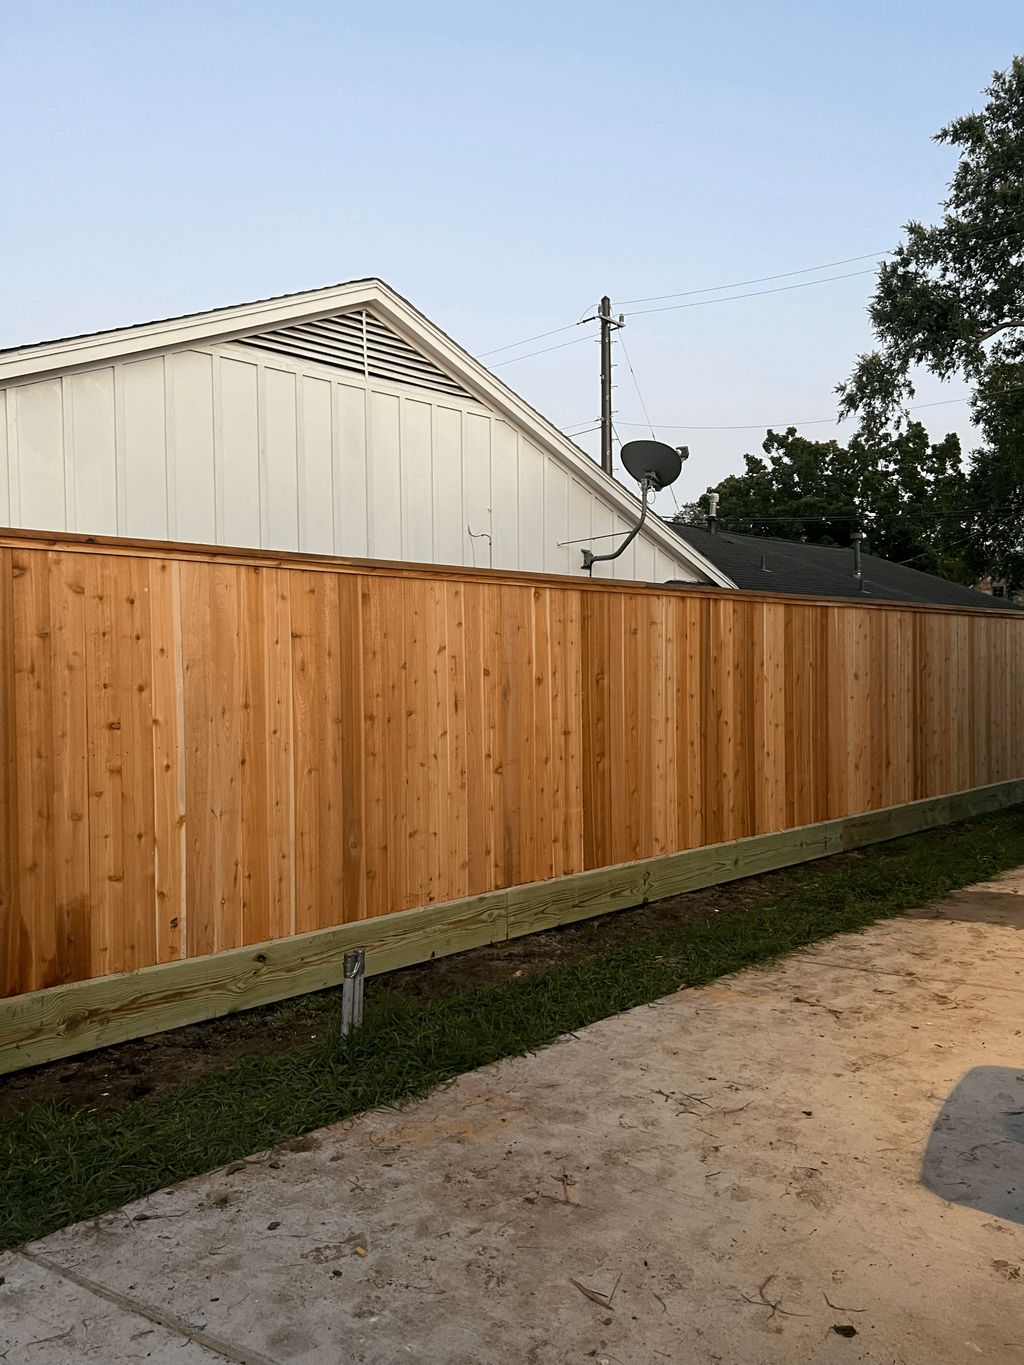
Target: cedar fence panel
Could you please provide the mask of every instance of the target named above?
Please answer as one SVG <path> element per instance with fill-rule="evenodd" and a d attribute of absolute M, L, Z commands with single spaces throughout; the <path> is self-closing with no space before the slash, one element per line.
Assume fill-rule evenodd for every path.
<path fill-rule="evenodd" d="M 211 954 L 561 876 L 882 809 L 1024 776 L 1024 619 L 1016 614 L 790 598 L 462 570 L 9 534 L 0 537 L 0 996 Z"/>

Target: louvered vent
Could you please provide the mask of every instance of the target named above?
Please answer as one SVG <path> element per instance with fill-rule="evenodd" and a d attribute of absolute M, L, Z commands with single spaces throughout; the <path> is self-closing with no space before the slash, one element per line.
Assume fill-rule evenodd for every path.
<path fill-rule="evenodd" d="M 472 397 L 460 385 L 377 318 L 364 310 L 283 328 L 239 339 L 240 344 L 360 374 L 369 379 L 381 379 L 465 398 Z"/>

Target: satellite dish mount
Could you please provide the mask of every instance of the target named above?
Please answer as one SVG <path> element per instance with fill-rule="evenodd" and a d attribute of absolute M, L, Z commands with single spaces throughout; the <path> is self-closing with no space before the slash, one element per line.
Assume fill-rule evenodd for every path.
<path fill-rule="evenodd" d="M 594 563 L 614 560 L 623 554 L 644 526 L 648 511 L 648 497 L 651 490 L 657 492 L 675 482 L 681 473 L 682 463 L 689 455 L 687 447 L 674 448 L 654 440 L 636 440 L 628 443 L 621 448 L 622 465 L 639 482 L 641 491 L 641 514 L 638 522 L 615 551 L 597 556 L 589 549 L 582 549 L 583 569 L 591 576 Z"/>

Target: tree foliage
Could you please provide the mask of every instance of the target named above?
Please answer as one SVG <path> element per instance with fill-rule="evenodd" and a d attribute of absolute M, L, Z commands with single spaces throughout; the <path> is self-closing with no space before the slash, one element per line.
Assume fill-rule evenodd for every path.
<path fill-rule="evenodd" d="M 936 135 L 936 141 L 957 150 L 957 163 L 938 224 L 907 223 L 903 240 L 881 265 L 869 312 L 878 348 L 858 357 L 852 375 L 838 387 L 840 417 L 858 416 L 860 429 L 847 445 L 769 431 L 761 456 L 746 455 L 745 472 L 718 483 L 722 529 L 846 546 L 855 524 L 866 530 L 870 549 L 884 557 L 969 583 L 987 575 L 1024 589 L 1024 58 L 1015 57 L 1007 70 L 994 74 L 983 109 L 953 120 Z M 973 384 L 972 415 L 984 438 L 965 471 L 956 435 L 934 443 L 908 412 L 916 373 L 923 370 L 943 380 L 958 376 Z M 695 520 L 707 507 L 707 497 L 681 512 L 679 520 Z"/>
<path fill-rule="evenodd" d="M 794 427 L 783 433 L 769 431 L 763 444 L 763 456 L 746 454 L 744 474 L 730 476 L 708 491 L 720 494 L 719 518 L 722 530 L 847 547 L 857 526 L 867 534 L 867 549 L 888 559 L 968 582 L 973 570 L 966 558 L 963 513 L 966 478 L 962 468 L 960 444 L 954 433 L 932 444 L 921 422 L 911 422 L 901 431 L 872 442 L 858 435 L 845 447 L 835 440 L 815 441 L 799 435 Z M 696 504 L 681 510 L 678 521 L 697 521 L 708 507 L 707 493 Z"/>
<path fill-rule="evenodd" d="M 905 429 L 916 369 L 922 369 L 944 380 L 957 375 L 976 386 L 970 410 L 984 442 L 973 452 L 962 505 L 971 512 L 960 524 L 966 532 L 966 576 L 1002 579 L 1012 590 L 1024 589 L 1024 59 L 1016 56 L 1007 70 L 995 73 L 982 110 L 951 121 L 935 139 L 958 150 L 958 160 L 939 223 L 931 227 L 912 220 L 905 228 L 905 240 L 880 268 L 870 314 L 879 349 L 859 357 L 850 379 L 838 386 L 841 415 L 859 415 L 861 440 L 877 443 L 887 431 Z"/>
<path fill-rule="evenodd" d="M 954 120 L 936 134 L 936 141 L 959 149 L 959 159 L 939 223 L 931 227 L 912 220 L 905 226 L 905 239 L 880 266 L 876 290 L 869 311 L 880 349 L 859 357 L 852 376 L 838 387 L 841 415 L 859 414 L 864 433 L 873 437 L 893 424 L 902 425 L 906 403 L 914 396 L 913 370 L 920 366 L 943 380 L 958 374 L 975 383 L 1012 358 L 1024 333 L 1024 59 L 1017 57 L 1006 72 L 996 72 L 983 110 Z"/>
<path fill-rule="evenodd" d="M 992 361 L 979 381 L 972 404 L 972 415 L 984 436 L 984 444 L 972 453 L 967 498 L 972 510 L 973 534 L 970 545 L 969 563 L 976 577 L 988 577 L 1003 582 L 1012 593 L 1024 590 L 1024 338 L 1004 344 L 1001 357 Z"/>

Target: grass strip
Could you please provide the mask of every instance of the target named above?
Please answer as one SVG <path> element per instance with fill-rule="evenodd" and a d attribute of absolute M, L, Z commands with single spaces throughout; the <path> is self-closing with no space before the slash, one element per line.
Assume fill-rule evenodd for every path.
<path fill-rule="evenodd" d="M 164 1187 L 368 1109 L 417 1097 L 462 1072 L 541 1047 L 563 1034 L 686 986 L 695 986 L 839 933 L 853 931 L 1024 863 L 1024 809 L 1015 808 L 951 829 L 924 833 L 778 874 L 779 896 L 745 911 L 659 928 L 623 945 L 603 946 L 598 923 L 590 955 L 505 984 L 418 1003 L 374 983 L 362 1030 L 347 1042 L 328 1035 L 282 1053 L 246 1056 L 222 1072 L 113 1113 L 93 1114 L 53 1102 L 33 1104 L 0 1122 L 0 1249 L 16 1246 Z"/>

